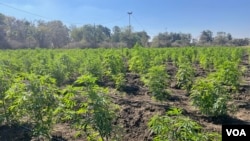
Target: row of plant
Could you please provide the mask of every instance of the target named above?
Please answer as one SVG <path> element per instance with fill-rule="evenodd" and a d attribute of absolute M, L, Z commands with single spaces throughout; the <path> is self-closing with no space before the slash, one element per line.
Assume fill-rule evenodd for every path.
<path fill-rule="evenodd" d="M 172 94 L 168 90 L 170 81 L 174 79 L 179 87 L 187 91 L 194 106 L 198 107 L 203 114 L 214 116 L 218 116 L 226 114 L 229 107 L 228 103 L 233 92 L 237 91 L 241 74 L 239 64 L 245 49 L 239 48 L 189 48 L 151 49 L 139 47 L 131 49 L 91 49 L 81 50 L 77 49 L 71 50 L 43 50 L 39 49 L 31 50 L 10 50 L 0 51 L 0 123 L 10 124 L 9 125 L 26 123 L 30 124 L 30 130 L 34 136 L 42 135 L 51 138 L 51 130 L 54 124 L 62 122 L 68 122 L 77 130 L 81 131 L 89 140 L 108 140 L 111 138 L 116 138 L 115 128 L 112 123 L 115 118 L 115 114 L 120 109 L 110 101 L 108 94 L 109 90 L 98 85 L 98 82 L 114 81 L 116 88 L 122 88 L 126 83 L 126 73 L 130 72 L 139 74 L 141 79 L 148 88 L 154 98 L 161 101 L 165 100 Z M 178 68 L 175 76 L 170 76 L 167 72 L 168 62 L 172 62 Z M 207 72 L 206 76 L 196 79 L 195 74 L 196 70 L 195 65 L 199 66 Z"/>
<path fill-rule="evenodd" d="M 75 81 L 73 85 L 70 85 L 60 90 L 56 85 L 56 80 L 47 75 L 37 75 L 33 73 L 22 73 L 12 76 L 13 79 L 9 81 L 9 77 L 7 78 L 1 73 L 2 78 L 0 82 L 2 87 L 0 95 L 0 122 L 3 123 L 10 125 L 8 126 L 27 124 L 24 128 L 29 130 L 33 136 L 37 137 L 42 136 L 46 138 L 51 138 L 51 131 L 54 124 L 65 122 L 70 123 L 73 128 L 90 140 L 107 140 L 112 137 L 116 139 L 115 127 L 112 123 L 116 117 L 115 113 L 119 110 L 118 106 L 112 103 L 108 96 L 108 89 L 103 88 L 98 86 L 96 83 L 97 78 L 90 74 L 82 75 Z"/>
<path fill-rule="evenodd" d="M 207 77 L 203 78 L 197 79 L 192 88 L 190 97 L 192 101 L 193 105 L 197 106 L 203 114 L 205 114 L 211 116 L 221 116 L 226 115 L 228 111 L 232 111 L 235 107 L 233 105 L 229 105 L 229 100 L 231 100 L 234 94 L 238 91 L 240 83 L 240 79 L 242 75 L 242 73 L 239 68 L 239 64 L 236 63 L 238 62 L 225 61 L 225 62 L 221 64 L 215 72 L 210 73 Z"/>
<path fill-rule="evenodd" d="M 210 73 L 207 77 L 199 78 L 194 81 L 194 74 L 192 68 L 190 64 L 181 64 L 178 71 L 176 75 L 177 83 L 181 88 L 186 89 L 187 92 L 190 93 L 190 98 L 192 105 L 198 108 L 201 113 L 205 115 L 214 117 L 223 116 L 228 114 L 228 112 L 235 112 L 236 108 L 233 104 L 228 102 L 232 99 L 233 95 L 238 89 L 241 75 L 237 63 L 227 61 L 220 65 L 216 72 Z M 210 140 L 216 141 L 221 140 L 221 135 L 215 132 L 207 132 L 202 129 L 201 125 L 189 118 L 185 116 L 181 115 L 181 110 L 177 108 L 173 108 L 164 115 L 156 115 L 151 118 L 148 125 L 151 131 L 155 133 L 154 141 L 161 141 L 165 140 L 174 141 L 186 141 L 184 140 L 193 141 L 205 141 Z M 159 94 L 161 92 L 155 91 Z"/>
<path fill-rule="evenodd" d="M 245 49 L 241 48 L 224 48 L 220 47 L 212 48 L 180 48 L 178 49 L 174 48 L 166 49 L 160 48 L 156 49 L 137 47 L 133 49 L 91 49 L 81 50 L 77 49 L 73 50 L 44 50 L 40 49 L 32 50 L 0 51 L 1 59 L 0 63 L 14 72 L 11 73 L 20 72 L 34 73 L 41 75 L 50 75 L 57 80 L 57 86 L 63 85 L 63 83 L 71 79 L 75 76 L 79 76 L 84 73 L 89 72 L 100 79 L 103 79 L 104 75 L 108 77 L 119 85 L 119 84 L 123 82 L 115 77 L 121 78 L 127 70 L 142 75 L 147 74 L 149 68 L 157 65 L 164 65 L 168 62 L 173 62 L 177 66 L 184 63 L 197 64 L 208 72 L 212 71 L 220 66 L 224 62 L 227 60 L 233 62 L 239 63 L 242 55 Z"/>

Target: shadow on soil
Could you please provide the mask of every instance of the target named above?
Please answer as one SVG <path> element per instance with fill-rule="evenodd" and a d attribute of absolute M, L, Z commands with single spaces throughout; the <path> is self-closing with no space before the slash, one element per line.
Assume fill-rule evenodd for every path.
<path fill-rule="evenodd" d="M 202 117 L 203 119 L 209 122 L 213 122 L 211 123 L 219 125 L 225 124 L 236 125 L 250 125 L 250 122 L 244 121 L 240 119 L 239 119 L 226 115 L 227 116 L 212 117 Z"/>
<path fill-rule="evenodd" d="M 33 138 L 32 137 L 30 130 L 25 126 L 27 125 L 20 125 L 22 126 L 14 125 L 10 126 L 6 125 L 2 125 L 1 127 L 0 125 L 0 141 L 38 141 L 37 139 Z M 53 136 L 52 134 L 52 138 L 51 141 L 66 141 L 68 140 L 64 139 L 61 137 Z"/>

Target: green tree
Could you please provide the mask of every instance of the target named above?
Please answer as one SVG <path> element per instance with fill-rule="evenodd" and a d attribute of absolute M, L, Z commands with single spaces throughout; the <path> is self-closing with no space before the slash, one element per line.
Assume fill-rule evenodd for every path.
<path fill-rule="evenodd" d="M 75 42 L 80 42 L 83 38 L 83 28 L 81 27 L 71 26 L 70 29 L 70 35 L 71 39 Z"/>
<path fill-rule="evenodd" d="M 202 45 L 211 45 L 211 44 L 213 41 L 213 32 L 209 30 L 204 30 L 203 32 L 202 30 L 199 40 L 199 44 Z"/>
<path fill-rule="evenodd" d="M 153 40 L 152 46 L 157 47 L 161 47 L 178 46 L 189 46 L 191 41 L 191 34 L 177 33 L 172 32 L 168 33 L 169 32 L 165 32 L 163 33 L 159 33 L 158 36 L 154 37 Z"/>
<path fill-rule="evenodd" d="M 83 39 L 83 43 L 86 44 L 87 47 L 99 47 L 97 46 L 105 41 L 109 41 L 111 37 L 111 33 L 110 29 L 101 25 L 85 25 L 82 27 Z"/>
<path fill-rule="evenodd" d="M 68 44 L 69 42 L 69 30 L 66 25 L 65 25 L 60 21 L 51 21 L 47 23 L 47 26 L 51 40 L 51 45 L 53 48 L 57 48 L 62 47 Z"/>
<path fill-rule="evenodd" d="M 3 49 L 8 48 L 10 47 L 7 41 L 6 36 L 6 30 L 5 32 L 6 28 L 6 24 L 5 21 L 6 17 L 2 14 L 0 12 L 0 48 L 5 48 Z"/>
<path fill-rule="evenodd" d="M 69 29 L 60 21 L 49 21 L 51 22 L 38 21 L 38 25 L 37 30 L 36 39 L 38 42 L 40 47 L 43 48 L 57 48 L 62 47 L 68 44 L 69 42 Z"/>
<path fill-rule="evenodd" d="M 244 46 L 249 45 L 250 41 L 248 38 L 243 38 L 245 39 L 234 39 L 232 40 L 232 44 L 235 46 Z"/>
<path fill-rule="evenodd" d="M 134 35 L 135 33 L 136 42 L 140 44 L 141 46 L 146 47 L 148 46 L 148 42 L 150 38 L 150 37 L 147 33 L 146 31 L 143 31 L 139 32 L 135 32 Z"/>
<path fill-rule="evenodd" d="M 37 45 L 37 43 L 34 37 L 35 35 L 35 25 L 30 22 L 26 20 L 19 20 L 12 17 L 6 17 L 5 20 L 5 38 L 8 39 L 8 43 L 11 47 L 12 48 L 23 48 L 32 47 Z"/>
<path fill-rule="evenodd" d="M 121 31 L 120 27 L 116 26 L 113 27 L 113 32 L 112 37 L 111 35 L 112 42 L 117 43 L 121 42 L 120 41 L 121 36 L 120 38 L 121 35 Z"/>
<path fill-rule="evenodd" d="M 214 43 L 215 45 L 219 45 L 224 46 L 229 44 L 229 39 L 233 37 L 230 37 L 230 35 L 227 35 L 226 32 L 217 32 L 217 34 L 214 39 Z"/>

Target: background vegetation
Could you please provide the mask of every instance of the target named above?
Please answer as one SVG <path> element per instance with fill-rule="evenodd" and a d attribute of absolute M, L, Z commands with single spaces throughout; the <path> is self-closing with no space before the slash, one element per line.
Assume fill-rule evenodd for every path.
<path fill-rule="evenodd" d="M 36 22 L 31 22 L 24 19 L 22 20 L 0 14 L 0 48 L 4 49 L 33 48 L 39 47 L 40 48 L 87 48 L 106 47 L 104 48 L 113 47 L 133 47 L 137 43 L 142 46 L 147 47 L 169 47 L 173 46 L 177 47 L 182 46 L 212 46 L 216 45 L 221 46 L 245 46 L 249 44 L 249 39 L 245 38 L 241 39 L 233 38 L 231 34 L 223 31 L 219 32 L 214 36 L 212 31 L 208 30 L 201 31 L 201 33 L 198 39 L 194 39 L 191 34 L 187 33 L 180 33 L 166 32 L 160 33 L 154 37 L 150 37 L 146 31 L 136 31 L 130 30 L 133 28 L 115 26 L 111 29 L 102 25 L 93 25 L 89 24 L 80 26 L 73 26 L 67 27 L 65 24 L 58 20 L 45 22 L 40 20 Z"/>

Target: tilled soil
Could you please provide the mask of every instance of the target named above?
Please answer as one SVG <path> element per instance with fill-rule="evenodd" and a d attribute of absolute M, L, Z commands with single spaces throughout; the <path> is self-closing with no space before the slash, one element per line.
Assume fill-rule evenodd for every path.
<path fill-rule="evenodd" d="M 174 81 L 174 77 L 177 69 L 171 62 L 168 63 L 167 72 L 172 78 L 169 89 L 171 95 L 169 99 L 163 102 L 158 102 L 152 99 L 148 90 L 143 84 L 140 80 L 140 77 L 136 74 L 131 73 L 127 73 L 126 78 L 127 81 L 125 86 L 118 91 L 114 89 L 110 95 L 112 100 L 112 101 L 120 106 L 120 111 L 117 115 L 117 119 L 113 123 L 120 126 L 119 131 L 121 134 L 120 140 L 125 141 L 151 141 L 154 135 L 148 128 L 147 125 L 148 122 L 151 117 L 157 114 L 164 114 L 169 108 L 174 107 L 178 107 L 183 109 L 183 114 L 193 119 L 199 123 L 208 131 L 221 132 L 221 124 L 250 124 L 250 65 L 243 61 L 242 64 L 246 66 L 247 70 L 242 78 L 242 82 L 240 88 L 240 92 L 234 97 L 232 101 L 238 108 L 235 113 L 230 113 L 229 116 L 223 117 L 216 117 L 218 118 L 204 116 L 195 108 L 191 104 L 188 96 L 184 90 L 179 89 L 176 85 Z M 19 126 L 0 126 L 0 141 L 25 141 L 36 140 L 31 138 L 29 133 L 26 129 Z M 82 136 L 76 136 L 77 132 L 71 128 L 67 123 L 54 125 L 53 134 L 53 141 L 69 141 L 73 140 L 78 141 L 84 141 L 86 137 Z M 207 73 L 198 66 L 196 68 L 196 77 L 203 77 Z M 111 81 L 106 83 L 100 83 L 101 86 L 109 87 L 112 89 L 114 85 Z"/>

